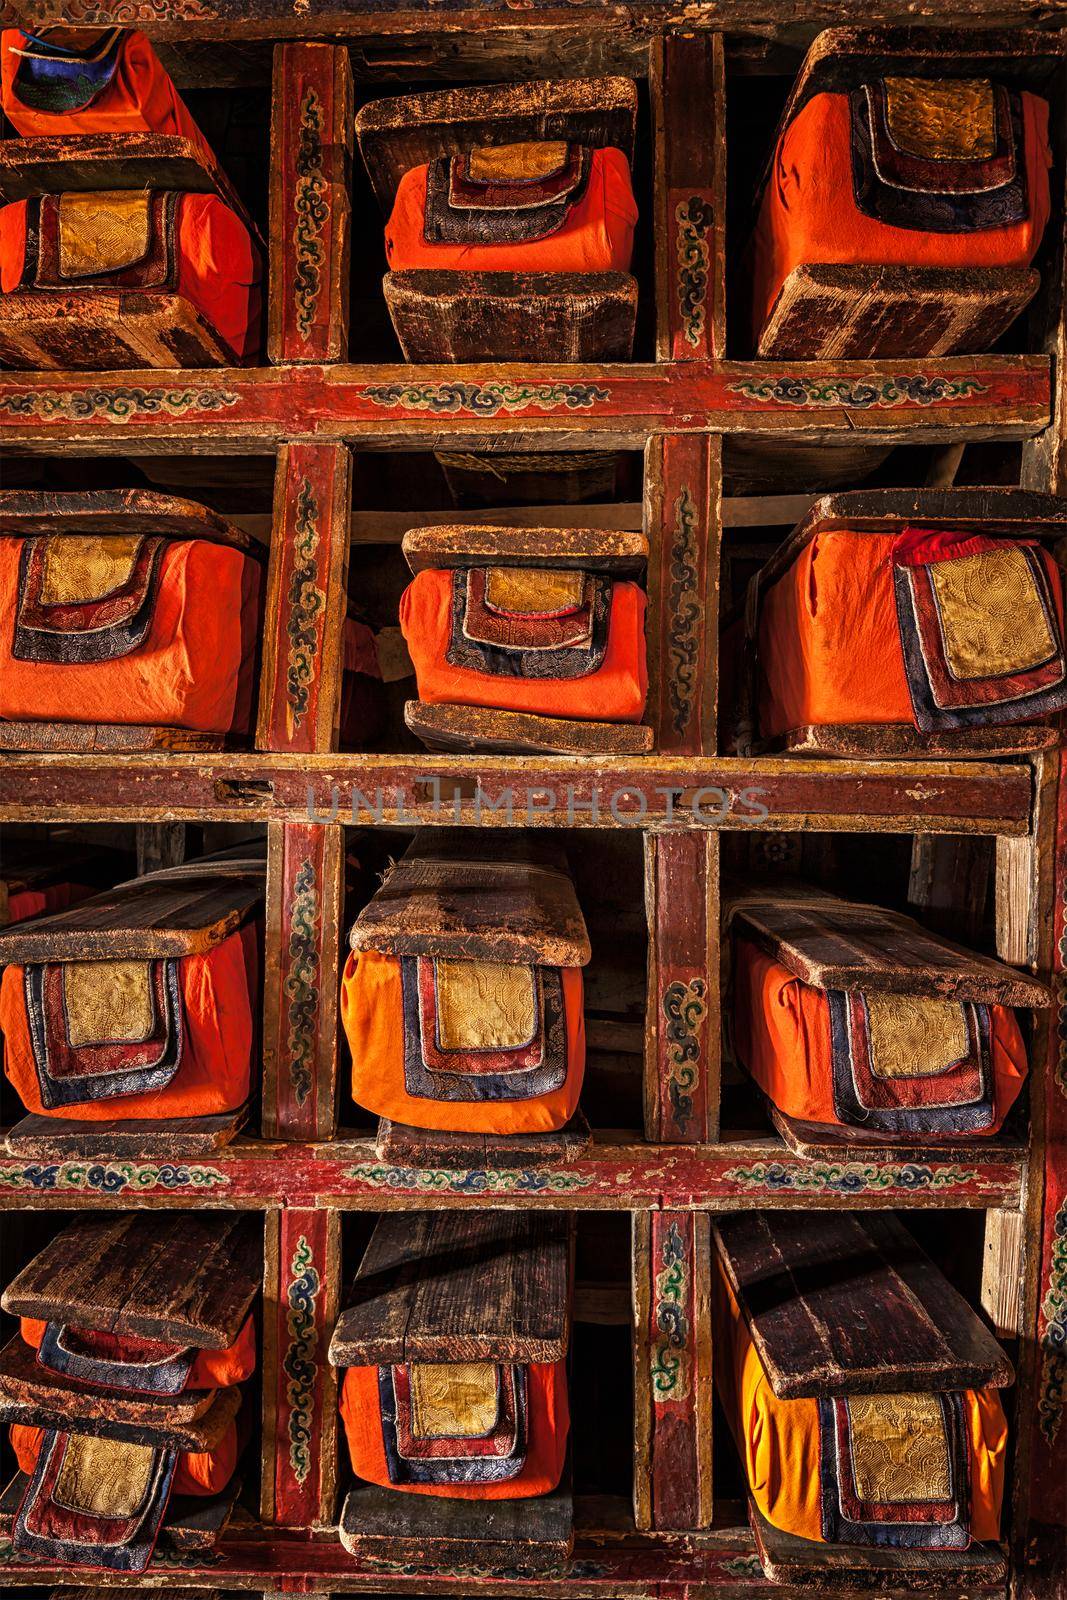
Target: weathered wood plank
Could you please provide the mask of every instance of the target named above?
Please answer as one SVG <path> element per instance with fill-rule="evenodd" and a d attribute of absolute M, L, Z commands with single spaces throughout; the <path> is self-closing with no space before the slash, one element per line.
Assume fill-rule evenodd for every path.
<path fill-rule="evenodd" d="M 441 1132 L 407 1126 L 380 1119 L 375 1151 L 381 1161 L 421 1170 L 469 1168 L 494 1170 L 519 1168 L 536 1171 L 541 1164 L 573 1162 L 588 1152 L 592 1144 L 592 1135 L 585 1117 L 579 1108 L 565 1125 L 556 1132 L 504 1135 Z"/>
<path fill-rule="evenodd" d="M 645 1060 L 645 1129 L 648 1139 L 667 1142 L 707 1142 L 718 1138 L 720 1073 L 719 985 L 719 843 L 710 833 L 646 834 L 645 847 L 645 901 L 649 940 L 647 983 Z"/>
<path fill-rule="evenodd" d="M 343 1549 L 367 1562 L 373 1570 L 375 1560 L 430 1569 L 475 1563 L 483 1575 L 515 1569 L 525 1573 L 559 1570 L 564 1566 L 573 1544 L 573 1504 L 569 1487 L 528 1499 L 480 1501 L 400 1495 L 389 1489 L 363 1485 L 348 1492 L 342 1510 L 339 1531 Z"/>

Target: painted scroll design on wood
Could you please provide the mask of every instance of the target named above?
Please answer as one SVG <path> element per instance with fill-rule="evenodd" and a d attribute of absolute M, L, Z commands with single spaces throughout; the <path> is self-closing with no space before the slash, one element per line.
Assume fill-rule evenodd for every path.
<path fill-rule="evenodd" d="M 239 397 L 234 391 L 216 389 L 119 387 L 114 389 L 99 388 L 74 391 L 42 390 L 8 394 L 0 397 L 0 410 L 14 417 L 70 421 L 101 419 L 121 424 L 140 416 L 185 416 L 191 411 L 214 412 L 237 404 Z"/>
<path fill-rule="evenodd" d="M 145 1164 L 117 1161 L 92 1163 L 70 1161 L 45 1164 L 32 1163 L 20 1168 L 0 1168 L 0 1189 L 14 1190 L 95 1192 L 111 1196 L 129 1189 L 141 1193 L 162 1189 L 168 1191 L 213 1189 L 230 1185 L 230 1178 L 220 1168 L 179 1163 Z"/>
<path fill-rule="evenodd" d="M 676 501 L 674 535 L 671 547 L 668 638 L 668 650 L 673 669 L 667 685 L 673 728 L 679 736 L 685 733 L 691 720 L 696 692 L 696 676 L 700 645 L 700 628 L 699 575 L 697 565 L 697 540 L 698 514 L 696 504 L 689 488 L 683 484 Z"/>
<path fill-rule="evenodd" d="M 100 5 L 94 0 L 68 0 L 63 9 L 64 19 L 72 24 L 106 27 L 118 25 L 135 26 L 154 21 L 172 21 L 209 20 L 218 17 L 217 8 L 197 0 L 128 0 L 123 4 L 105 3 Z M 55 20 L 55 8 L 47 5 L 29 7 L 26 26 L 52 24 Z"/>
<path fill-rule="evenodd" d="M 1040 1306 L 1045 1326 L 1040 1336 L 1042 1359 L 1038 1395 L 1038 1413 L 1041 1432 L 1048 1444 L 1052 1445 L 1059 1433 L 1067 1403 L 1067 1199 L 1058 1207 L 1053 1225 L 1053 1240 L 1047 1290 Z"/>
<path fill-rule="evenodd" d="M 829 1163 L 817 1161 L 789 1163 L 775 1162 L 754 1162 L 751 1166 L 729 1168 L 723 1175 L 724 1180 L 745 1191 L 831 1193 L 854 1195 L 865 1192 L 946 1190 L 981 1183 L 978 1168 L 969 1169 L 949 1166 L 937 1169 L 916 1163 L 882 1164 L 851 1162 Z"/>
<path fill-rule="evenodd" d="M 294 878 L 292 893 L 292 919 L 288 950 L 290 966 L 284 981 L 288 1029 L 286 1041 L 290 1080 L 296 1104 L 302 1108 L 311 1092 L 314 1080 L 313 1065 L 319 998 L 319 961 L 316 937 L 319 913 L 315 867 L 311 860 L 305 860 Z"/>
<path fill-rule="evenodd" d="M 654 1348 L 651 1372 L 653 1402 L 657 1404 L 685 1399 L 691 1387 L 688 1353 L 690 1329 L 684 1306 L 688 1297 L 688 1249 L 677 1222 L 671 1221 L 662 1242 L 660 1252 L 661 1269 L 655 1276 L 655 1325 L 660 1337 Z"/>
<path fill-rule="evenodd" d="M 323 162 L 323 135 L 325 121 L 321 99 L 315 89 L 308 86 L 301 102 L 296 165 L 297 180 L 293 201 L 295 220 L 292 236 L 295 265 L 294 298 L 297 329 L 306 344 L 314 324 L 322 286 L 322 268 L 326 253 L 321 237 L 331 214 Z"/>
<path fill-rule="evenodd" d="M 289 1464 L 298 1483 L 304 1485 L 312 1466 L 313 1413 L 318 1364 L 316 1357 L 318 1334 L 315 1316 L 316 1302 L 321 1289 L 320 1274 L 313 1264 L 313 1256 L 307 1237 L 300 1234 L 290 1264 L 290 1281 L 286 1292 L 288 1344 L 282 1366 L 287 1379 L 286 1398 L 289 1409 L 287 1424 Z"/>
<path fill-rule="evenodd" d="M 677 203 L 674 213 L 676 227 L 675 248 L 678 270 L 676 281 L 680 327 L 687 344 L 695 350 L 700 349 L 705 340 L 707 295 L 711 255 L 709 239 L 713 226 L 714 214 L 711 204 L 700 196 L 694 195 Z"/>
<path fill-rule="evenodd" d="M 486 1194 L 560 1194 L 582 1190 L 594 1182 L 593 1176 L 554 1169 L 414 1169 L 371 1164 L 360 1164 L 345 1169 L 345 1177 L 376 1190 Z"/>
<path fill-rule="evenodd" d="M 319 506 L 310 479 L 305 477 L 301 482 L 296 501 L 294 524 L 294 563 L 288 590 L 286 697 L 287 732 L 290 738 L 298 731 L 308 711 L 311 685 L 318 648 L 319 620 L 325 608 L 326 596 L 316 582 L 315 553 L 319 543 Z"/>
<path fill-rule="evenodd" d="M 700 1081 L 700 1058 L 704 1025 L 708 1014 L 706 982 L 700 977 L 684 982 L 677 979 L 666 986 L 660 1002 L 666 1022 L 668 1076 L 668 1093 L 674 1121 L 680 1132 L 684 1134 L 693 1111 L 693 1098 Z"/>
<path fill-rule="evenodd" d="M 923 406 L 954 400 L 967 400 L 989 392 L 988 386 L 973 378 L 955 380 L 918 374 L 896 376 L 874 383 L 861 380 L 838 379 L 828 380 L 792 375 L 762 380 L 748 379 L 727 385 L 728 392 L 742 395 L 748 399 L 802 408 L 824 408 L 847 407 L 855 409 L 887 408 L 912 404 Z"/>
<path fill-rule="evenodd" d="M 547 384 L 466 383 L 441 383 L 370 385 L 363 391 L 371 402 L 384 408 L 426 411 L 436 414 L 468 413 L 480 417 L 497 416 L 500 412 L 515 413 L 534 410 L 542 411 L 586 409 L 611 399 L 611 390 L 599 385 L 554 383 Z"/>

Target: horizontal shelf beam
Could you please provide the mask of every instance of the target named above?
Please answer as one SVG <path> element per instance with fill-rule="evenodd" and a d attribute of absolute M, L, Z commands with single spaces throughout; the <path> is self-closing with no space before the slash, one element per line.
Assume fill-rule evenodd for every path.
<path fill-rule="evenodd" d="M 321 1144 L 274 1143 L 243 1139 L 209 1156 L 178 1160 L 83 1158 L 52 1163 L 0 1154 L 0 1208 L 65 1208 L 84 1200 L 92 1207 L 144 1205 L 261 1209 L 279 1206 L 348 1210 L 481 1207 L 490 1199 L 503 1206 L 562 1209 L 651 1210 L 859 1207 L 1017 1208 L 1021 1201 L 1024 1151 L 1000 1146 L 928 1153 L 921 1161 L 886 1159 L 883 1152 L 830 1161 L 793 1155 L 777 1139 L 748 1139 L 703 1146 L 659 1146 L 601 1132 L 588 1153 L 572 1161 L 526 1169 L 411 1169 L 379 1160 L 372 1137 L 344 1138 Z"/>
<path fill-rule="evenodd" d="M 101 756 L 8 755 L 0 766 L 0 821 L 142 820 L 300 821 L 403 825 L 672 827 L 738 830 L 951 832 L 1018 835 L 1029 831 L 1033 778 L 1029 766 L 1014 763 L 846 761 L 795 758 L 663 757 L 605 760 L 546 757 L 385 756 L 263 753 L 124 757 L 120 764 Z"/>
<path fill-rule="evenodd" d="M 579 436 L 605 448 L 639 448 L 655 431 L 766 434 L 809 440 L 861 434 L 873 444 L 1027 438 L 1041 432 L 1050 420 L 1050 364 L 1048 356 L 978 356 L 880 361 L 766 362 L 688 362 L 594 366 L 479 365 L 475 366 L 286 366 L 174 372 L 84 373 L 5 373 L 0 379 L 0 445 L 114 453 L 127 446 L 158 452 L 272 451 L 291 437 L 349 441 L 367 448 L 473 448 L 496 436 L 514 445 L 517 437 L 546 449 Z"/>

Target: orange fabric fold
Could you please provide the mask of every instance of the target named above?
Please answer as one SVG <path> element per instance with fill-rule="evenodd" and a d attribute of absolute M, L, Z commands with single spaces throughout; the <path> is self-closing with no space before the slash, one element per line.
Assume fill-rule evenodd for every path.
<path fill-rule="evenodd" d="M 77 903 L 93 892 L 88 886 L 65 883 L 57 883 L 42 890 L 26 889 L 11 894 L 8 901 L 7 920 L 8 925 L 39 915 L 63 910 Z"/>
<path fill-rule="evenodd" d="M 0 976 L 0 1032 L 3 1036 L 3 1067 L 28 1113 L 94 1122 L 206 1116 L 236 1110 L 248 1098 L 254 1023 L 258 1010 L 259 932 L 254 921 L 229 936 L 207 954 L 185 957 L 178 962 L 184 1029 L 182 1062 L 168 1087 L 154 1094 L 122 1096 L 49 1110 L 41 1104 L 25 1002 L 23 966 L 9 965 Z"/>
<path fill-rule="evenodd" d="M 247 731 L 251 717 L 256 646 L 261 627 L 261 576 L 259 564 L 236 549 L 202 540 L 173 540 L 165 548 L 159 568 L 158 593 L 149 630 L 142 644 L 128 654 L 107 662 L 70 664 L 23 661 L 12 656 L 22 539 L 0 536 L 0 719 L 87 723 L 154 724 L 211 732 Z"/>
<path fill-rule="evenodd" d="M 194 1360 L 186 1386 L 187 1389 L 208 1389 L 229 1387 L 247 1380 L 256 1368 L 256 1338 L 254 1318 L 249 1315 L 232 1345 L 223 1350 L 200 1350 Z M 22 1317 L 20 1321 L 21 1338 L 35 1350 L 39 1347 L 47 1325 L 44 1320 Z"/>
<path fill-rule="evenodd" d="M 644 711 L 647 694 L 645 628 L 646 595 L 639 585 L 628 580 L 613 583 L 606 652 L 600 669 L 584 677 L 568 679 L 496 677 L 449 664 L 447 657 L 452 625 L 452 572 L 433 568 L 417 574 L 400 599 L 400 625 L 416 671 L 419 699 L 428 704 L 454 703 L 589 720 L 639 722 Z"/>
<path fill-rule="evenodd" d="M 172 1487 L 172 1494 L 202 1497 L 220 1493 L 232 1478 L 240 1451 L 238 1421 L 231 1422 L 215 1449 L 209 1452 L 183 1452 L 178 1455 Z M 25 1424 L 12 1424 L 9 1430 L 10 1440 L 20 1471 L 28 1475 L 32 1474 L 46 1430 Z"/>
<path fill-rule="evenodd" d="M 735 1441 L 753 1499 L 766 1520 L 783 1531 L 821 1543 L 819 1422 L 816 1398 L 782 1400 L 774 1395 L 719 1259 L 713 1251 L 712 1318 L 714 1345 L 719 1354 L 715 1364 L 716 1387 Z M 972 1538 L 980 1542 L 999 1539 L 1008 1433 L 1005 1414 L 997 1390 L 963 1390 L 963 1404 L 969 1451 Z"/>
<path fill-rule="evenodd" d="M 780 137 L 753 240 L 751 259 L 753 278 L 753 328 L 756 339 L 767 321 L 782 284 L 797 265 L 810 264 L 891 265 L 930 268 L 1021 268 L 1030 265 L 1050 215 L 1048 116 L 1047 102 L 1025 91 L 1022 100 L 1029 217 L 1022 223 L 964 233 L 942 233 L 891 226 L 865 215 L 855 203 L 852 178 L 849 99 L 847 94 L 817 93 L 800 110 Z"/>
<path fill-rule="evenodd" d="M 483 1102 L 440 1101 L 410 1096 L 405 1089 L 400 959 L 372 951 L 348 954 L 341 985 L 342 1020 L 352 1055 L 352 1095 L 357 1104 L 377 1115 L 399 1123 L 441 1131 L 478 1132 L 504 1135 L 558 1130 L 571 1118 L 578 1104 L 585 1066 L 585 1042 L 582 969 L 561 969 L 567 1039 L 567 1077 L 557 1091 L 527 1100 Z"/>
<path fill-rule="evenodd" d="M 829 1010 L 824 992 L 801 981 L 746 939 L 734 940 L 733 985 L 733 1044 L 739 1060 L 775 1106 L 793 1119 L 840 1126 L 834 1111 Z M 1026 1050 L 1013 1010 L 995 1005 L 991 1009 L 991 1040 L 993 1064 L 995 1120 L 991 1127 L 980 1134 L 952 1136 L 980 1138 L 996 1134 L 1017 1097 L 1027 1076 Z M 892 1143 L 894 1135 L 886 1134 L 886 1143 Z"/>
<path fill-rule="evenodd" d="M 124 32 L 115 71 L 108 85 L 83 109 L 61 113 L 30 109 L 17 98 L 14 85 L 21 59 L 15 52 L 26 47 L 26 38 L 20 29 L 5 29 L 0 36 L 0 100 L 5 114 L 21 136 L 60 136 L 81 134 L 154 132 L 158 134 L 181 135 L 196 143 L 208 165 L 215 163 L 211 149 L 145 35 L 136 29 Z M 81 31 L 77 36 L 84 45 L 87 36 Z"/>
<path fill-rule="evenodd" d="M 562 1475 L 570 1421 L 565 1361 L 528 1365 L 527 1459 L 520 1473 L 508 1481 L 477 1485 L 394 1485 L 389 1477 L 381 1426 L 377 1366 L 357 1366 L 346 1369 L 341 1391 L 340 1410 L 354 1473 L 366 1481 L 401 1492 L 473 1500 L 508 1500 L 542 1495 L 556 1489 Z"/>
<path fill-rule="evenodd" d="M 405 173 L 398 186 L 385 235 L 387 262 L 392 271 L 419 269 L 449 269 L 475 271 L 582 273 L 630 270 L 633 234 L 638 216 L 627 159 L 620 150 L 610 147 L 593 151 L 588 185 L 584 195 L 572 208 L 563 226 L 547 237 L 526 243 L 484 244 L 429 243 L 424 238 L 427 165 L 416 166 Z"/>
<path fill-rule="evenodd" d="M 189 300 L 230 347 L 238 361 L 252 358 L 260 343 L 261 282 L 262 272 L 259 254 L 244 223 L 217 195 L 191 192 L 182 194 L 177 211 L 178 293 Z M 27 201 L 16 201 L 0 207 L 0 289 L 7 294 L 19 288 L 25 262 Z M 92 287 L 89 283 L 72 285 L 71 292 Z M 55 290 L 44 290 L 40 293 L 61 293 Z"/>

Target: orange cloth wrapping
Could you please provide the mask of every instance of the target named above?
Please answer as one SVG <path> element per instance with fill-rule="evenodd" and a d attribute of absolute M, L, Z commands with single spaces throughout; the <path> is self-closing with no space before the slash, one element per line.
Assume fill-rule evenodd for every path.
<path fill-rule="evenodd" d="M 772 738 L 808 725 L 916 723 L 906 675 L 894 589 L 892 553 L 897 534 L 861 534 L 844 529 L 813 536 L 785 574 L 762 595 L 759 623 L 759 724 L 761 738 Z M 1063 590 L 1057 584 L 1053 594 L 1062 627 Z"/>
<path fill-rule="evenodd" d="M 341 995 L 342 1019 L 352 1056 L 352 1095 L 357 1104 L 377 1115 L 399 1123 L 441 1131 L 476 1132 L 502 1135 L 554 1131 L 564 1126 L 577 1108 L 585 1066 L 585 1042 L 582 969 L 564 967 L 561 971 L 567 1041 L 567 1076 L 560 1089 L 534 1098 L 508 1101 L 444 1101 L 408 1095 L 405 1088 L 402 990 L 400 959 L 372 951 L 349 954 L 342 978 Z"/>
<path fill-rule="evenodd" d="M 41 890 L 27 889 L 18 891 L 10 895 L 7 905 L 7 926 L 41 914 L 61 911 L 83 899 L 93 892 L 89 887 L 67 883 L 58 883 Z"/>
<path fill-rule="evenodd" d="M 28 1113 L 92 1121 L 201 1117 L 238 1109 L 248 1097 L 255 1012 L 258 1007 L 258 926 L 251 922 L 205 954 L 187 956 L 178 961 L 183 1015 L 183 1054 L 177 1072 L 167 1087 L 154 1094 L 118 1096 L 48 1111 L 41 1103 L 25 1000 L 23 966 L 6 966 L 0 978 L 0 1031 L 4 1040 L 3 1067 Z"/>
<path fill-rule="evenodd" d="M 813 96 L 794 117 L 779 140 L 753 240 L 753 331 L 758 339 L 784 282 L 796 266 L 813 264 L 888 265 L 928 268 L 1022 268 L 1030 265 L 1050 215 L 1048 107 L 1044 100 L 1024 91 L 1022 101 L 1029 215 L 1024 222 L 963 233 L 936 232 L 892 226 L 867 216 L 856 204 L 853 188 L 849 95 L 823 92 Z"/>
<path fill-rule="evenodd" d="M 733 1042 L 738 1058 L 774 1105 L 792 1119 L 840 1126 L 834 1111 L 829 1010 L 824 992 L 794 977 L 786 968 L 745 939 L 734 940 L 733 993 Z M 1014 1011 L 1002 1006 L 990 1007 L 995 1116 L 992 1127 L 967 1137 L 985 1137 L 997 1132 L 1021 1089 L 1027 1073 L 1026 1051 Z"/>
<path fill-rule="evenodd" d="M 340 1409 L 354 1473 L 363 1480 L 401 1492 L 461 1499 L 484 1500 L 528 1498 L 553 1491 L 561 1479 L 565 1458 L 570 1419 L 565 1361 L 546 1364 L 531 1363 L 527 1368 L 527 1456 L 522 1470 L 513 1478 L 497 1483 L 441 1485 L 394 1484 L 390 1481 L 381 1426 L 377 1366 L 357 1366 L 346 1369 L 341 1392 Z"/>
<path fill-rule="evenodd" d="M 194 1360 L 186 1385 L 187 1389 L 209 1389 L 231 1387 L 248 1379 L 256 1368 L 256 1339 L 254 1318 L 250 1315 L 246 1320 L 233 1344 L 224 1350 L 200 1350 Z M 39 1347 L 47 1325 L 45 1321 L 24 1317 L 20 1321 L 21 1338 L 34 1349 Z"/>
<path fill-rule="evenodd" d="M 821 1543 L 820 1464 L 818 1401 L 812 1398 L 782 1400 L 774 1395 L 718 1257 L 713 1253 L 712 1319 L 714 1344 L 719 1356 L 715 1364 L 716 1387 L 742 1460 L 749 1488 L 760 1512 L 775 1528 Z M 1008 1428 L 997 1390 L 965 1390 L 962 1395 L 968 1443 L 971 1496 L 971 1537 L 978 1541 L 999 1539 Z"/>
<path fill-rule="evenodd" d="M 451 665 L 447 660 L 452 624 L 452 572 L 432 568 L 418 573 L 400 598 L 400 625 L 416 671 L 419 697 L 425 704 L 454 703 L 589 720 L 640 722 L 647 696 L 647 673 L 644 630 L 646 593 L 633 581 L 620 581 L 613 583 L 607 645 L 601 668 L 581 678 L 546 678 L 498 677 Z"/>
<path fill-rule="evenodd" d="M 0 719 L 90 723 L 153 724 L 219 733 L 247 730 L 251 714 L 255 645 L 261 628 L 260 564 L 235 549 L 205 540 L 169 540 L 160 564 L 157 596 L 151 623 L 143 643 L 128 654 L 105 662 L 57 663 L 20 660 L 11 653 L 19 591 L 19 566 L 24 540 L 0 536 Z"/>
<path fill-rule="evenodd" d="M 177 291 L 195 307 L 240 360 L 250 359 L 259 348 L 261 261 L 243 221 L 214 194 L 183 193 L 178 204 L 176 225 L 178 270 Z M 17 201 L 0 207 L 0 291 L 7 293 L 19 289 L 25 262 L 27 201 Z M 85 280 L 81 287 L 92 288 L 92 280 Z M 40 293 L 58 292 L 43 288 Z"/>
<path fill-rule="evenodd" d="M 539 240 L 508 244 L 467 244 L 428 241 L 424 237 L 427 165 L 410 168 L 400 181 L 386 228 L 386 253 L 390 270 L 441 269 L 480 271 L 587 273 L 629 270 L 634 230 L 638 216 L 627 159 L 621 151 L 611 147 L 593 151 L 588 185 L 582 198 L 573 206 L 562 228 Z"/>
<path fill-rule="evenodd" d="M 183 1452 L 178 1455 L 172 1487 L 172 1494 L 202 1497 L 220 1493 L 232 1478 L 240 1451 L 239 1425 L 237 1419 L 230 1424 L 216 1448 L 209 1452 Z M 9 1431 L 11 1443 L 20 1471 L 28 1475 L 32 1474 L 46 1430 L 23 1424 L 12 1424 Z"/>
<path fill-rule="evenodd" d="M 214 157 L 204 137 L 144 34 L 136 30 L 126 31 L 121 42 L 116 69 L 108 84 L 84 108 L 60 113 L 33 109 L 22 104 L 15 91 L 15 80 L 22 59 L 16 52 L 29 47 L 21 29 L 5 29 L 0 36 L 0 101 L 5 114 L 20 135 L 27 136 L 146 132 L 185 136 L 202 150 L 206 164 L 214 166 Z M 84 32 L 76 35 L 83 49 L 86 42 Z"/>

